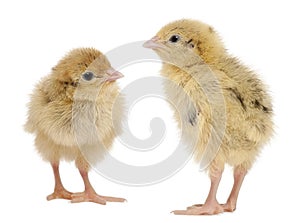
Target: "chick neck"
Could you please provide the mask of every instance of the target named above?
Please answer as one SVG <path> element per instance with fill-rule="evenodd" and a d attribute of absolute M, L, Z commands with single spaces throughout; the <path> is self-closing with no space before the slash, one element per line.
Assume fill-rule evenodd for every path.
<path fill-rule="evenodd" d="M 205 49 L 201 50 L 198 53 L 198 54 L 203 60 L 207 65 L 211 66 L 218 67 L 218 64 L 225 59 L 228 58 L 228 54 L 227 54 L 226 50 L 221 47 L 212 47 Z"/>

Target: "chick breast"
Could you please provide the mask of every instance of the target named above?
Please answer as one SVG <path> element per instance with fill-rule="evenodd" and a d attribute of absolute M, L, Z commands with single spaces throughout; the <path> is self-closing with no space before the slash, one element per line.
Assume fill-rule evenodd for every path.
<path fill-rule="evenodd" d="M 272 111 L 271 101 L 262 83 L 254 74 L 241 64 L 239 65 L 239 69 L 229 61 L 223 61 L 229 65 L 221 64 L 223 71 L 212 66 L 213 71 L 220 83 L 225 104 L 226 119 L 225 130 L 222 140 L 211 145 L 220 146 L 219 151 L 214 159 L 216 163 L 222 164 L 227 163 L 233 166 L 237 166 L 241 165 L 246 169 L 250 168 L 262 147 L 270 138 L 273 132 Z M 195 159 L 198 161 L 203 158 L 203 153 L 208 149 L 207 144 L 211 138 L 212 128 L 215 128 L 212 124 L 211 107 L 211 102 L 207 100 L 207 95 L 201 89 L 198 82 L 192 78 L 189 74 L 171 65 L 165 64 L 162 69 L 162 75 L 172 81 L 165 81 L 164 87 L 168 100 L 172 101 L 178 110 L 174 115 L 182 128 L 184 137 L 186 142 L 190 142 L 198 138 L 198 142 L 195 148 Z M 194 116 L 196 121 L 192 123 L 188 120 L 184 120 L 187 113 L 191 111 L 191 104 L 196 107 Z M 232 77 L 228 77 L 224 72 L 231 73 Z M 200 135 L 195 136 L 196 133 Z"/>

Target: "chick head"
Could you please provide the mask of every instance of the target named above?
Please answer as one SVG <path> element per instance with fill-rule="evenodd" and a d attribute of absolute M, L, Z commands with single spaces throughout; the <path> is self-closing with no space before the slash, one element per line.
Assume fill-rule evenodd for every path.
<path fill-rule="evenodd" d="M 63 58 L 59 62 L 52 70 L 52 78 L 57 82 L 59 86 L 64 86 L 61 88 L 61 93 L 66 93 L 69 98 L 73 98 L 74 92 L 78 89 L 82 90 L 80 92 L 87 96 L 93 91 L 91 90 L 99 89 L 99 87 L 109 85 L 114 81 L 124 76 L 119 72 L 113 69 L 105 55 L 104 55 L 99 51 L 95 49 L 91 48 L 79 48 L 71 51 Z M 55 90 L 59 91 L 59 87 Z"/>
<path fill-rule="evenodd" d="M 183 19 L 172 22 L 161 28 L 159 32 L 151 39 L 144 43 L 144 47 L 152 49 L 157 52 L 159 56 L 163 56 L 161 55 L 167 52 L 164 51 L 169 48 L 168 52 L 171 53 L 169 49 L 174 49 L 183 48 L 190 49 L 199 56 L 207 63 L 212 62 L 217 59 L 223 56 L 226 52 L 226 51 L 218 35 L 213 28 L 206 24 L 195 20 Z"/>

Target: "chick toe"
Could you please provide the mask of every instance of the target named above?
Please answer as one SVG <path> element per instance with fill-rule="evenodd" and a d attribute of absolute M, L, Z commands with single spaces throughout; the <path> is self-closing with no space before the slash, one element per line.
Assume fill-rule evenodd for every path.
<path fill-rule="evenodd" d="M 72 194 L 74 194 L 68 191 L 64 188 L 59 188 L 61 189 L 56 189 L 53 193 L 47 196 L 47 200 L 49 201 L 55 199 L 62 199 L 71 200 L 72 198 Z"/>
<path fill-rule="evenodd" d="M 178 215 L 213 215 L 223 213 L 224 211 L 223 207 L 217 202 L 213 202 L 209 203 L 206 203 L 200 206 L 191 206 L 186 210 L 176 210 L 172 212 L 173 214 Z"/>

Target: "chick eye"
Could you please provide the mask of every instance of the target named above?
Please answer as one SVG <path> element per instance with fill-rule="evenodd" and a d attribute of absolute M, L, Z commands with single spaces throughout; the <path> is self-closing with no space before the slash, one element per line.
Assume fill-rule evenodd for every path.
<path fill-rule="evenodd" d="M 174 35 L 170 37 L 169 41 L 173 43 L 175 43 L 179 41 L 180 40 L 180 36 L 178 35 Z"/>
<path fill-rule="evenodd" d="M 94 74 L 91 72 L 84 72 L 86 73 L 82 74 L 82 78 L 87 81 L 91 81 L 94 77 Z"/>

